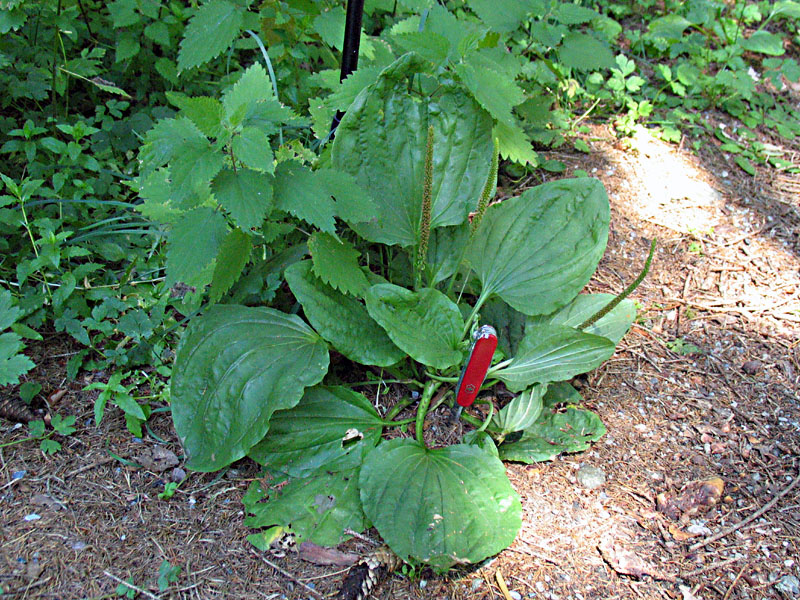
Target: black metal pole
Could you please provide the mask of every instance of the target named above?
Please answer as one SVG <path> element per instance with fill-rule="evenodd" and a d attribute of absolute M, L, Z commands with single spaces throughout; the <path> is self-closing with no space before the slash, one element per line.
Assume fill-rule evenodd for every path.
<path fill-rule="evenodd" d="M 357 69 L 364 3 L 364 0 L 347 0 L 346 18 L 345 25 L 341 68 L 340 75 L 340 82 L 348 76 Z M 333 139 L 337 127 L 344 113 L 338 110 L 332 121 L 330 139 Z"/>

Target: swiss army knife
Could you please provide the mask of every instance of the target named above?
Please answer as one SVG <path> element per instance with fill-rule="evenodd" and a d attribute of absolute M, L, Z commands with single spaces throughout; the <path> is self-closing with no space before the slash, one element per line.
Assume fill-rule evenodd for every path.
<path fill-rule="evenodd" d="M 496 332 L 492 326 L 482 325 L 474 335 L 474 340 L 467 361 L 464 366 L 456 387 L 456 401 L 451 412 L 451 423 L 457 421 L 463 408 L 469 406 L 474 402 L 485 379 L 498 343 Z"/>

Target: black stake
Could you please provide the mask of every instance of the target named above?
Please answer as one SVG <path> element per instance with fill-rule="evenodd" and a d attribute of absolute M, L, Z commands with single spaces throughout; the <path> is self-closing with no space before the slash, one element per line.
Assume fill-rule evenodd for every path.
<path fill-rule="evenodd" d="M 347 4 L 342 57 L 340 76 L 340 81 L 342 81 L 353 72 L 357 69 L 364 2 L 364 0 L 348 0 Z M 330 139 L 332 140 L 335 134 L 335 131 L 343 115 L 343 111 L 338 111 L 332 120 Z"/>

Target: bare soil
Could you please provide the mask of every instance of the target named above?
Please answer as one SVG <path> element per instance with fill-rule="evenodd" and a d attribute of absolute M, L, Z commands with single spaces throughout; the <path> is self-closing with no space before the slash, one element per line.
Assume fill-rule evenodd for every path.
<path fill-rule="evenodd" d="M 613 206 L 608 250 L 590 286 L 591 291 L 620 292 L 641 269 L 651 238 L 659 237 L 659 249 L 650 275 L 633 295 L 641 306 L 639 319 L 609 362 L 578 382 L 587 405 L 598 411 L 609 431 L 590 451 L 535 465 L 508 464 L 509 478 L 523 499 L 523 527 L 511 547 L 484 563 L 440 578 L 425 570 L 409 578 L 395 573 L 375 593 L 373 598 L 492 599 L 727 599 L 799 598 L 800 569 L 800 403 L 800 177 L 765 171 L 751 179 L 710 144 L 698 156 L 640 133 L 624 143 L 600 126 L 589 137 L 592 154 L 548 154 L 567 163 L 566 176 L 581 168 L 605 183 Z M 171 472 L 128 466 L 158 445 L 182 454 L 168 414 L 156 414 L 149 423 L 155 436 L 133 439 L 117 410 L 110 410 L 99 428 L 92 423 L 93 396 L 81 390 L 90 378 L 103 379 L 98 372 L 68 383 L 63 371 L 72 347 L 64 338 L 53 336 L 29 349 L 38 366 L 28 378 L 43 385 L 45 393 L 66 390 L 50 409 L 77 417 L 77 431 L 54 456 L 44 456 L 32 441 L 0 449 L 0 585 L 3 598 L 113 598 L 119 581 L 131 578 L 139 598 L 229 598 L 302 599 L 334 596 L 345 570 L 308 563 L 293 548 L 260 554 L 248 544 L 241 497 L 259 469 L 245 460 L 218 474 L 192 474 L 171 499 L 158 499 Z M 677 494 L 687 483 L 720 477 L 725 489 L 704 508 L 669 517 L 657 509 L 658 493 Z M 577 472 L 584 464 L 602 469 L 607 480 L 591 490 L 578 483 Z M 159 565 L 165 560 L 182 568 L 177 581 L 160 593 L 157 583 Z M 25 438 L 26 428 L 0 421 L 0 444 Z M 521 182 L 502 181 L 501 192 L 508 195 L 541 181 L 533 177 Z M 374 549 L 366 539 L 352 539 L 339 549 L 362 554 Z M 498 573 L 510 591 L 507 597 L 498 585 Z"/>

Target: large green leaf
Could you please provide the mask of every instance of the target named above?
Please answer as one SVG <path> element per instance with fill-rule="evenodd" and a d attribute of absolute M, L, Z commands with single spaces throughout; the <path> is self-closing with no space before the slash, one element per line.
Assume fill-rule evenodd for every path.
<path fill-rule="evenodd" d="M 455 225 L 465 222 L 469 212 L 475 208 L 488 175 L 493 151 L 491 118 L 463 89 L 451 84 L 442 85 L 434 97 L 424 98 L 408 92 L 408 77 L 424 66 L 424 61 L 409 53 L 382 72 L 377 82 L 362 91 L 347 111 L 337 130 L 332 156 L 334 168 L 355 176 L 357 182 L 378 200 L 375 222 L 350 224 L 360 235 L 371 241 L 408 246 L 418 241 L 423 190 L 424 160 L 428 126 L 434 127 L 434 159 L 432 227 Z"/>
<path fill-rule="evenodd" d="M 212 183 L 211 188 L 220 204 L 228 211 L 233 219 L 240 228 L 246 231 L 261 225 L 272 205 L 272 190 L 271 179 L 268 175 L 248 169 L 242 168 L 235 171 L 226 169 L 217 174 Z"/>
<path fill-rule="evenodd" d="M 783 37 L 763 30 L 759 30 L 754 33 L 748 38 L 741 42 L 741 46 L 745 49 L 753 52 L 775 56 L 783 55 L 786 51 L 784 47 Z"/>
<path fill-rule="evenodd" d="M 214 471 L 244 456 L 268 431 L 270 417 L 274 411 L 293 407 L 300 399 L 305 387 L 319 383 L 327 371 L 329 358 L 326 343 L 298 317 L 267 308 L 254 308 L 232 305 L 216 305 L 190 323 L 180 342 L 172 375 L 171 390 L 173 420 L 188 457 L 188 467 L 201 471 Z"/>
<path fill-rule="evenodd" d="M 563 412 L 555 412 L 551 410 L 545 410 L 535 425 L 526 430 L 518 441 L 501 444 L 498 448 L 501 459 L 528 463 L 552 460 L 558 455 L 565 452 L 572 453 L 587 450 L 591 443 L 599 439 L 606 433 L 606 429 L 598 416 L 591 411 L 569 407 Z"/>
<path fill-rule="evenodd" d="M 561 381 L 595 368 L 614 354 L 615 344 L 607 338 L 579 331 L 570 327 L 549 325 L 535 328 L 526 328 L 526 335 L 520 343 L 517 354 L 509 365 L 495 372 L 493 376 L 504 382 L 511 391 L 520 391 L 537 382 Z"/>
<path fill-rule="evenodd" d="M 358 264 L 359 252 L 351 245 L 345 241 L 339 240 L 330 234 L 322 232 L 316 232 L 307 240 L 313 263 L 313 273 L 327 284 L 346 294 L 361 296 L 369 286 L 369 282 Z"/>
<path fill-rule="evenodd" d="M 550 315 L 533 317 L 528 317 L 526 326 L 533 327 L 551 325 L 563 325 L 576 328 L 612 301 L 615 296 L 611 294 L 598 293 L 596 294 L 582 294 L 578 296 L 569 304 Z M 585 332 L 604 337 L 617 344 L 628 331 L 636 317 L 635 303 L 631 300 L 625 299 L 606 315 L 584 330 Z"/>
<path fill-rule="evenodd" d="M 502 462 L 477 446 L 461 444 L 437 449 L 428 449 L 414 439 L 392 439 L 380 445 L 367 456 L 360 474 L 361 497 L 364 512 L 393 551 L 404 560 L 412 558 L 426 562 L 439 569 L 446 569 L 452 565 L 477 562 L 502 550 L 512 543 L 521 525 L 521 506 L 519 497 L 508 482 Z"/>
<path fill-rule="evenodd" d="M 393 342 L 415 360 L 429 366 L 439 369 L 444 369 L 460 362 L 463 356 L 459 346 L 464 323 L 463 318 L 457 306 L 442 293 L 432 288 L 425 288 L 415 292 L 389 283 L 372 286 L 367 292 L 365 298 L 368 312 L 386 331 Z"/>
<path fill-rule="evenodd" d="M 306 317 L 315 329 L 340 352 L 353 361 L 363 364 L 381 366 L 390 366 L 403 358 L 406 354 L 397 347 L 359 301 L 336 290 L 313 275 L 311 261 L 301 261 L 286 269 L 285 276 L 293 293 L 303 307 Z"/>
<path fill-rule="evenodd" d="M 614 55 L 606 43 L 588 34 L 572 31 L 565 36 L 558 51 L 560 61 L 566 66 L 581 71 L 589 71 L 615 67 Z"/>
<path fill-rule="evenodd" d="M 470 233 L 469 225 L 463 224 L 459 226 L 435 228 L 430 234 L 427 256 L 429 286 L 433 286 L 451 277 L 460 265 L 459 261 L 463 255 L 463 250 L 468 242 Z"/>
<path fill-rule="evenodd" d="M 538 420 L 543 408 L 543 396 L 547 388 L 547 385 L 536 384 L 515 397 L 494 416 L 490 424 L 490 428 L 497 433 L 500 441 L 510 433 L 523 430 L 532 426 Z"/>
<path fill-rule="evenodd" d="M 516 354 L 519 343 L 524 336 L 526 316 L 512 308 L 495 296 L 485 303 L 480 309 L 481 323 L 493 326 L 497 332 L 498 340 L 498 348 L 504 356 L 510 358 Z"/>
<path fill-rule="evenodd" d="M 199 207 L 185 214 L 175 223 L 169 235 L 166 268 L 166 283 L 171 286 L 179 281 L 191 286 L 200 287 L 210 282 L 212 277 L 211 265 L 218 255 L 227 233 L 227 226 L 224 216 L 208 207 Z"/>
<path fill-rule="evenodd" d="M 527 190 L 520 196 L 489 207 L 473 239 L 467 257 L 482 283 L 484 297 L 495 293 L 514 308 L 528 315 L 547 314 L 564 305 L 577 295 L 592 275 L 606 246 L 610 214 L 607 196 L 602 184 L 597 179 L 580 178 L 554 181 Z"/>
<path fill-rule="evenodd" d="M 295 534 L 298 542 L 309 540 L 319 545 L 335 546 L 348 537 L 343 532 L 348 529 L 362 532 L 368 525 L 361 509 L 358 467 L 350 470 L 336 473 L 324 472 L 304 478 L 292 480 L 278 491 L 264 489 L 263 483 L 257 480 L 253 483 L 243 499 L 247 512 L 251 514 L 245 520 L 245 525 L 252 528 L 278 527 Z"/>
<path fill-rule="evenodd" d="M 186 27 L 184 38 L 181 42 L 178 57 L 178 70 L 181 71 L 201 65 L 212 59 L 227 49 L 239 33 L 244 17 L 244 10 L 236 4 L 222 0 L 211 0 L 199 8 Z"/>
<path fill-rule="evenodd" d="M 247 454 L 252 458 L 272 470 L 284 472 L 293 477 L 301 477 L 326 471 L 333 472 L 351 469 L 361 465 L 363 455 L 379 442 L 382 431 L 382 421 L 372 404 L 363 395 L 343 387 L 326 387 L 318 386 L 307 390 L 298 405 L 290 409 L 278 411 L 271 417 L 269 434 Z"/>

